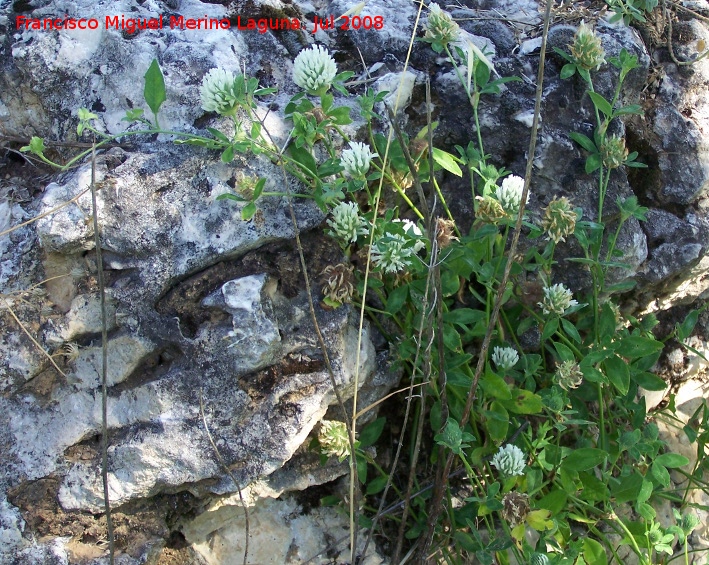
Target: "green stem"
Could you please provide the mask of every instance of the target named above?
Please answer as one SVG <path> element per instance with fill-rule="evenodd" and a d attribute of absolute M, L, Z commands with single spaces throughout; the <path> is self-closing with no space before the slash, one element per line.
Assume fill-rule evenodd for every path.
<path fill-rule="evenodd" d="M 611 512 L 610 518 L 616 522 L 622 529 L 629 540 L 634 551 L 644 565 L 650 565 L 646 560 L 635 540 L 635 538 L 615 512 Z"/>
<path fill-rule="evenodd" d="M 449 220 L 454 221 L 454 219 L 450 210 L 447 205 L 446 201 L 434 176 L 432 175 L 433 180 L 433 184 L 442 206 Z M 454 222 L 453 225 L 455 233 L 459 238 L 461 234 Z"/>
<path fill-rule="evenodd" d="M 469 99 L 473 112 L 479 149 L 481 157 L 481 163 L 485 166 L 485 155 L 478 114 L 479 98 L 479 93 L 477 90 L 477 85 L 474 71 L 472 74 L 472 81 L 473 91 L 472 95 L 466 83 L 461 74 L 459 68 L 447 46 L 444 47 L 447 55 L 455 70 L 455 72 Z"/>

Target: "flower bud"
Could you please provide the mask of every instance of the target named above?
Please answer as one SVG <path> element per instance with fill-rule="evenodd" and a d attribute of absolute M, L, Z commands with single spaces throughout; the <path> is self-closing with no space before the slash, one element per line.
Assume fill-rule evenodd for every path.
<path fill-rule="evenodd" d="M 570 46 L 572 58 L 577 66 L 587 70 L 597 70 L 605 61 L 605 52 L 600 38 L 596 36 L 592 28 L 584 23 L 582 23 L 575 34 L 574 41 Z"/>
<path fill-rule="evenodd" d="M 614 169 L 622 166 L 626 159 L 628 154 L 628 149 L 626 148 L 624 138 L 617 136 L 611 136 L 605 138 L 602 143 L 600 149 L 603 165 L 609 169 Z"/>
<path fill-rule="evenodd" d="M 515 175 L 511 175 L 503 179 L 502 186 L 498 187 L 495 193 L 495 197 L 498 201 L 507 215 L 515 219 L 519 213 L 522 201 L 522 196 L 524 188 L 524 179 Z M 528 202 L 529 196 L 527 194 L 527 202 Z"/>
<path fill-rule="evenodd" d="M 436 2 L 429 5 L 429 13 L 427 22 L 425 26 L 425 35 L 423 39 L 434 45 L 434 51 L 436 46 L 444 47 L 459 38 L 460 33 L 460 29 L 458 25 L 447 12 L 442 11 L 440 7 Z"/>

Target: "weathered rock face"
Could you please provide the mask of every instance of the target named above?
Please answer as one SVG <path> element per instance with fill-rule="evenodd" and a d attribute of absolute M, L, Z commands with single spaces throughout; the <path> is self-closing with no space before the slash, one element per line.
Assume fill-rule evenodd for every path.
<path fill-rule="evenodd" d="M 173 145 L 167 134 L 100 153 L 96 163 L 97 207 L 107 289 L 109 480 L 122 563 L 138 563 L 194 543 L 187 551 L 189 562 L 227 563 L 213 543 L 239 543 L 243 536 L 233 480 L 222 470 L 207 437 L 200 411 L 201 397 L 207 426 L 238 483 L 247 489 L 257 517 L 270 512 L 290 560 L 304 559 L 312 546 L 295 532 L 312 527 L 289 518 L 297 502 L 258 500 L 329 481 L 345 472 L 340 465 L 321 467 L 306 445 L 309 433 L 335 402 L 331 379 L 315 335 L 297 253 L 288 201 L 278 198 L 263 199 L 252 222 L 241 222 L 238 204 L 215 201 L 245 174 L 268 178 L 267 190 L 286 191 L 279 169 L 265 159 L 239 159 L 227 165 L 205 150 Z M 312 30 L 312 18 L 343 14 L 357 2 L 252 2 L 242 9 L 194 0 L 142 3 L 61 1 L 0 3 L 0 135 L 27 138 L 32 135 L 74 141 L 77 109 L 86 106 L 99 116 L 99 127 L 110 134 L 123 131 L 125 110 L 142 106 L 143 75 L 153 57 L 159 60 L 167 84 L 167 100 L 159 113 L 162 128 L 195 133 L 229 124 L 209 119 L 200 107 L 198 85 L 209 68 L 245 69 L 265 86 L 280 87 L 269 107 L 259 108 L 275 141 L 285 142 L 289 129 L 281 110 L 295 90 L 291 80 L 292 58 L 314 40 L 329 46 L 342 70 L 356 70 L 364 80 L 360 54 L 375 85 L 388 90 L 403 87 L 399 117 L 412 136 L 426 124 L 424 78 L 431 75 L 436 144 L 449 150 L 476 137 L 469 105 L 450 68 L 423 43 L 415 43 L 406 74 L 402 75 L 418 6 L 371 0 L 360 15 L 383 16 L 384 30 Z M 45 181 L 12 178 L 0 186 L 0 231 L 43 213 L 43 219 L 0 238 L 0 317 L 0 558 L 19 563 L 101 562 L 96 548 L 105 531 L 99 459 L 101 425 L 101 318 L 90 192 L 91 166 L 87 165 Z M 601 23 L 597 26 L 609 56 L 626 49 L 639 58 L 640 68 L 629 74 L 622 100 L 644 105 L 645 117 L 616 125 L 649 169 L 614 173 L 605 202 L 635 194 L 650 211 L 647 222 L 628 221 L 617 240 L 628 267 L 614 276 L 639 280 L 637 305 L 663 309 L 704 296 L 709 287 L 708 220 L 709 157 L 707 153 L 709 61 L 688 67 L 675 65 L 663 48 L 649 53 L 635 30 Z M 472 2 L 455 12 L 470 41 L 486 51 L 501 76 L 517 75 L 524 80 L 506 84 L 502 96 L 484 96 L 479 122 L 491 161 L 522 175 L 530 132 L 538 57 L 533 28 L 540 20 L 536 2 Z M 583 172 L 585 155 L 568 137 L 570 130 L 590 134 L 593 109 L 578 78 L 560 81 L 561 59 L 549 53 L 530 207 L 534 215 L 554 196 L 568 195 L 589 220 L 596 220 L 598 181 Z M 315 307 L 337 383 L 346 399 L 354 393 L 354 374 L 358 373 L 364 403 L 382 397 L 394 383 L 366 328 L 357 365 L 357 330 L 348 309 L 327 312 Z M 325 216 L 311 203 L 296 198 L 293 205 L 311 275 L 340 260 L 338 247 L 318 233 Z M 229 18 L 233 29 L 106 30 L 105 16 Z M 15 30 L 16 16 L 39 18 L 67 14 L 101 20 L 99 31 Z M 264 33 L 234 30 L 237 17 L 298 17 L 308 28 Z M 463 224 L 472 215 L 469 182 L 443 175 L 442 188 Z M 684 21 L 674 49 L 679 58 L 691 57 L 696 40 L 709 41 L 704 24 Z M 571 25 L 552 27 L 549 45 L 565 48 L 575 32 Z M 610 97 L 618 74 L 605 66 L 597 76 L 598 91 Z M 494 10 L 521 24 L 468 19 L 479 10 Z M 576 289 L 590 284 L 582 269 L 566 272 L 567 282 Z M 14 320 L 14 314 L 58 366 L 58 371 Z M 658 62 L 664 73 L 658 85 L 648 79 Z M 557 259 L 578 251 L 559 249 Z M 361 120 L 347 130 L 355 137 Z M 325 540 L 321 530 L 310 539 Z"/>

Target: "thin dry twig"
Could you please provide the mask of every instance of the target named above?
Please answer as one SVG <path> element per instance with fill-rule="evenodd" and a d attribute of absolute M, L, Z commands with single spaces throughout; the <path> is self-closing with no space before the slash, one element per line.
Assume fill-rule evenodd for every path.
<path fill-rule="evenodd" d="M 54 367 L 62 376 L 66 377 L 65 373 L 58 366 L 50 354 L 45 351 L 32 335 L 13 310 L 11 305 L 4 295 L 0 295 L 5 303 L 5 306 L 13 318 L 27 336 L 36 347 L 50 362 Z"/>
<path fill-rule="evenodd" d="M 669 12 L 667 7 L 666 0 L 662 0 L 663 15 L 667 24 L 667 39 L 666 43 L 669 54 L 673 62 L 679 66 L 688 66 L 695 63 L 709 55 L 709 49 L 705 49 L 703 53 L 691 60 L 681 61 L 677 58 L 674 52 L 672 34 L 673 36 L 673 16 Z M 705 17 L 674 2 L 670 1 L 673 7 L 682 9 L 691 14 L 695 18 L 705 22 L 709 22 L 709 18 Z"/>
<path fill-rule="evenodd" d="M 225 462 L 219 450 L 214 441 L 208 426 L 204 409 L 203 394 L 202 388 L 199 392 L 200 413 L 203 421 L 205 432 L 219 462 L 223 469 L 231 479 L 237 490 L 240 502 L 244 510 L 245 522 L 245 541 L 243 561 L 243 565 L 247 565 L 249 549 L 250 529 L 250 520 L 249 511 L 239 484 L 231 471 Z"/>
<path fill-rule="evenodd" d="M 61 209 L 75 202 L 84 195 L 92 190 L 92 186 L 90 186 L 69 200 L 49 210 L 22 223 L 0 232 L 0 237 L 1 237 L 41 219 L 56 212 Z"/>

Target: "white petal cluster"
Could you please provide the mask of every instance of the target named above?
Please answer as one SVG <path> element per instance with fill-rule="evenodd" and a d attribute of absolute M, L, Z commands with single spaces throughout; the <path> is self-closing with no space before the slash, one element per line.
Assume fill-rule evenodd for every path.
<path fill-rule="evenodd" d="M 557 284 L 550 286 L 545 286 L 543 290 L 544 296 L 543 301 L 537 304 L 542 308 L 544 315 L 552 314 L 564 315 L 567 310 L 572 307 L 578 305 L 578 302 L 572 298 L 572 292 L 562 284 Z"/>
<path fill-rule="evenodd" d="M 401 219 L 396 219 L 392 221 L 399 223 L 403 223 L 404 231 L 408 237 L 415 240 L 413 247 L 414 253 L 417 253 L 426 246 L 423 240 L 423 234 L 421 230 L 415 223 L 410 220 L 406 219 L 400 220 Z"/>
<path fill-rule="evenodd" d="M 341 460 L 350 455 L 350 445 L 347 432 L 346 423 L 338 421 L 322 420 L 318 435 L 318 439 L 322 451 L 325 455 L 337 457 Z"/>
<path fill-rule="evenodd" d="M 516 446 L 508 443 L 507 445 L 499 449 L 497 453 L 492 457 L 491 465 L 497 468 L 500 473 L 507 477 L 520 476 L 524 474 L 524 469 L 526 465 L 524 452 Z"/>
<path fill-rule="evenodd" d="M 492 356 L 492 360 L 498 370 L 508 370 L 515 366 L 519 360 L 519 356 L 516 350 L 510 347 L 494 347 Z"/>
<path fill-rule="evenodd" d="M 369 170 L 372 158 L 378 156 L 376 153 L 372 153 L 368 144 L 357 142 L 350 142 L 350 148 L 342 151 L 341 158 L 341 163 L 347 173 L 352 177 L 357 178 L 361 178 L 365 176 Z"/>
<path fill-rule="evenodd" d="M 200 96 L 203 110 L 210 112 L 216 112 L 222 115 L 227 115 L 232 114 L 237 105 L 237 100 L 234 90 L 234 84 L 235 76 L 229 71 L 218 68 L 213 68 L 204 77 L 200 89 Z"/>
<path fill-rule="evenodd" d="M 521 205 L 524 186 L 524 179 L 515 175 L 511 175 L 503 179 L 501 186 L 496 189 L 495 197 L 506 213 L 512 218 L 516 218 L 519 212 Z M 529 194 L 528 194 L 525 204 L 529 201 Z"/>
<path fill-rule="evenodd" d="M 326 49 L 318 44 L 300 52 L 294 60 L 293 75 L 293 79 L 296 84 L 313 95 L 317 95 L 326 91 L 331 85 L 333 80 L 337 74 L 337 68 L 334 60 Z"/>
<path fill-rule="evenodd" d="M 366 220 L 359 215 L 359 210 L 357 204 L 353 202 L 341 202 L 332 209 L 333 220 L 327 220 L 328 225 L 332 228 L 331 235 L 339 240 L 346 245 L 350 243 L 354 243 L 360 235 L 366 235 L 369 233 Z"/>
<path fill-rule="evenodd" d="M 379 268 L 386 273 L 395 273 L 404 270 L 410 266 L 412 256 L 415 254 L 414 247 L 407 245 L 407 240 L 404 236 L 387 232 L 384 237 L 380 238 L 371 248 L 371 257 L 374 264 Z"/>

